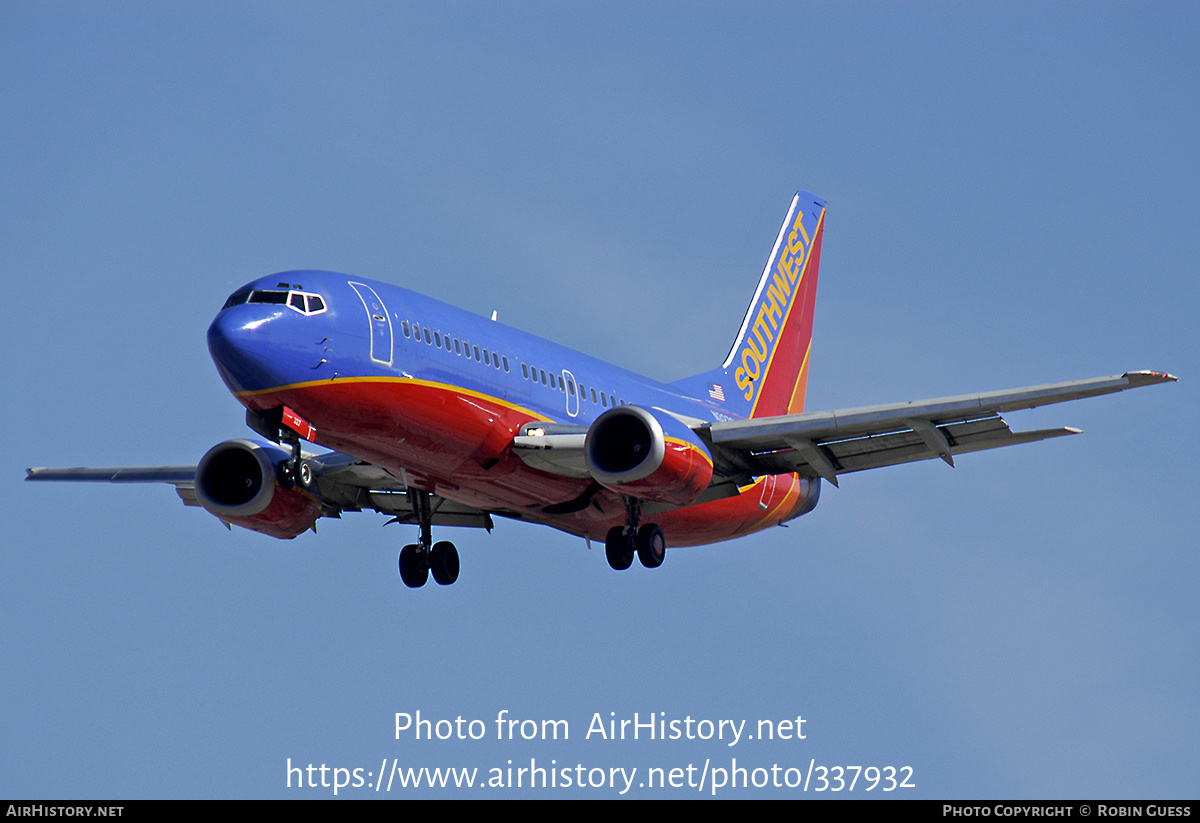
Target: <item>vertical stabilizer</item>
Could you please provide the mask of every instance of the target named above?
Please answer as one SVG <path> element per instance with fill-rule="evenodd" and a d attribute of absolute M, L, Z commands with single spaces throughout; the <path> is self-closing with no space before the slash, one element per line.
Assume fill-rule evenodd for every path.
<path fill-rule="evenodd" d="M 762 417 L 803 412 L 811 346 L 813 315 L 826 201 L 802 190 L 793 200 L 730 353 L 720 368 L 676 383 L 693 391 L 703 387 L 710 398 L 725 405 L 731 413 L 744 417 Z"/>

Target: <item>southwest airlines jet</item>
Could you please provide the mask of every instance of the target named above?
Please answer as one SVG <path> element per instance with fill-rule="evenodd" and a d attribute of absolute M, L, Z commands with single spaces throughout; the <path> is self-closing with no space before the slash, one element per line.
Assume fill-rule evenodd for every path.
<path fill-rule="evenodd" d="M 951 465 L 963 453 L 1078 433 L 1070 427 L 1013 433 L 1001 413 L 1176 380 L 1168 374 L 1147 371 L 1012 390 L 832 411 L 804 411 L 814 307 L 826 207 L 819 197 L 800 191 L 793 200 L 728 355 L 718 368 L 665 384 L 404 289 L 325 271 L 290 271 L 258 279 L 232 293 L 208 329 L 208 347 L 224 382 L 246 409 L 247 425 L 265 440 L 238 439 L 217 444 L 195 466 L 29 469 L 27 479 L 173 483 L 185 504 L 202 506 L 225 523 L 292 539 L 323 518 L 368 508 L 419 527 L 419 540 L 399 551 L 399 572 L 407 586 L 454 583 L 460 571 L 455 544 L 432 539 L 433 526 L 492 527 L 494 515 L 544 524 L 588 540 L 603 539 L 610 567 L 627 570 L 636 555 L 647 568 L 662 564 L 666 548 L 724 541 L 784 523 L 815 508 L 823 479 L 836 486 L 840 474 L 937 457 Z"/>

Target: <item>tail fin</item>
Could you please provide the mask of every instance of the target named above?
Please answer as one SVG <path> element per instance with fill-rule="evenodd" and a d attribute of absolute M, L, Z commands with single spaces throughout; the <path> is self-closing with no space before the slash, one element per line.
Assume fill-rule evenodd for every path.
<path fill-rule="evenodd" d="M 720 368 L 677 382 L 696 391 L 701 383 L 711 399 L 725 404 L 732 413 L 748 418 L 800 413 L 804 408 L 817 280 L 826 201 L 802 190 L 795 196 L 730 353 Z"/>

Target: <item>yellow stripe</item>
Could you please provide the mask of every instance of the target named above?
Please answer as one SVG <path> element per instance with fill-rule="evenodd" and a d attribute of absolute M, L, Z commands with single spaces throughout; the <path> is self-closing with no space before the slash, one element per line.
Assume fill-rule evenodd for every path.
<path fill-rule="evenodd" d="M 698 448 L 694 445 L 685 440 L 676 437 L 664 436 L 665 441 L 671 443 L 684 446 L 690 450 L 699 454 L 710 466 L 714 465 L 710 455 L 703 450 Z"/>
<path fill-rule="evenodd" d="M 754 488 L 764 480 L 765 476 L 761 476 L 749 484 L 743 486 L 739 486 L 738 488 L 739 496 Z"/>
<path fill-rule="evenodd" d="M 788 414 L 802 413 L 803 409 L 807 377 L 807 373 L 812 342 L 810 337 L 809 344 L 804 356 L 801 367 L 797 375 L 796 385 L 790 398 L 786 408 Z M 794 409 L 798 393 L 800 396 L 800 408 Z"/>
<path fill-rule="evenodd" d="M 456 394 L 495 403 L 511 410 L 527 414 L 536 419 L 547 419 L 555 423 L 554 418 L 547 418 L 544 414 L 488 394 L 453 385 L 411 378 L 376 376 L 365 376 L 361 377 L 342 377 L 302 382 L 277 386 L 272 388 L 240 392 L 234 394 L 239 398 L 347 383 L 393 383 L 426 387 L 450 392 Z"/>
<path fill-rule="evenodd" d="M 785 327 L 792 311 L 799 301 L 798 294 L 801 290 L 809 265 L 812 259 L 812 249 L 811 244 L 806 247 L 806 254 L 803 268 L 793 288 L 792 295 L 787 311 L 780 325 L 781 330 Z M 776 336 L 770 356 L 761 373 L 754 402 L 749 416 L 753 419 L 761 397 L 761 389 L 767 378 L 782 334 Z M 813 236 L 815 237 L 819 235 L 825 212 L 822 210 Z M 811 348 L 811 333 L 810 331 L 809 348 Z"/>
<path fill-rule="evenodd" d="M 778 503 L 770 513 L 772 518 L 781 516 L 785 507 L 790 507 L 788 499 L 793 489 L 796 489 L 798 501 L 799 497 L 799 491 L 796 487 L 796 474 L 787 474 L 788 482 L 787 487 Z M 776 484 L 778 485 L 779 481 L 777 476 Z"/>

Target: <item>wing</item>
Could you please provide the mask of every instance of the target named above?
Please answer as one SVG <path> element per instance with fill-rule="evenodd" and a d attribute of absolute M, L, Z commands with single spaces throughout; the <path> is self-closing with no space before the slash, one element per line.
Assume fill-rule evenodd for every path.
<path fill-rule="evenodd" d="M 305 456 L 305 461 L 312 470 L 314 487 L 320 502 L 320 517 L 339 517 L 343 512 L 370 509 L 394 517 L 397 522 L 417 524 L 412 501 L 404 484 L 386 471 L 372 464 L 335 452 Z M 27 481 L 109 482 L 116 483 L 172 483 L 186 506 L 201 506 L 195 490 L 196 466 L 161 466 L 38 468 L 27 469 Z M 492 528 L 490 513 L 431 495 L 432 525 Z"/>
<path fill-rule="evenodd" d="M 174 466 L 81 467 L 61 468 L 36 467 L 27 469 L 27 481 L 109 482 L 114 483 L 152 483 L 161 482 L 174 484 L 177 493 L 187 506 L 200 506 L 193 489 L 197 466 L 182 465 Z"/>
<path fill-rule="evenodd" d="M 697 431 L 713 446 L 714 458 L 726 475 L 740 472 L 750 475 L 796 472 L 804 476 L 820 477 L 837 485 L 838 474 L 939 457 L 953 466 L 953 455 L 1078 433 L 1079 429 L 1065 427 L 1013 433 L 1000 413 L 1101 395 L 1138 387 L 1175 381 L 1176 377 L 1163 373 L 1144 371 L 1106 377 L 1042 385 L 1018 389 L 878 406 L 714 423 Z"/>
<path fill-rule="evenodd" d="M 713 499 L 720 488 L 746 482 L 751 477 L 795 472 L 808 477 L 819 477 L 837 485 L 840 474 L 938 457 L 953 466 L 953 455 L 1079 433 L 1079 429 L 1066 427 L 1019 432 L 1012 431 L 1000 413 L 1101 395 L 1138 387 L 1177 380 L 1166 373 L 1143 371 L 1107 377 L 1042 385 L 1026 388 L 869 407 L 711 423 L 692 422 L 692 428 L 710 450 L 714 471 L 709 490 L 699 500 Z M 585 478 L 591 476 L 585 455 L 587 426 L 537 421 L 527 424 L 512 442 L 513 451 L 527 464 L 540 470 L 568 477 Z"/>
<path fill-rule="evenodd" d="M 338 516 L 344 511 L 358 511 L 369 509 L 392 516 L 397 523 L 418 524 L 411 498 L 404 484 L 385 470 L 372 464 L 335 452 L 309 459 L 321 496 L 323 506 L 336 509 L 329 513 L 322 511 L 322 516 Z M 430 495 L 431 525 L 484 528 L 490 531 L 493 524 L 489 513 L 436 495 Z"/>
<path fill-rule="evenodd" d="M 553 474 L 582 479 L 592 477 L 585 456 L 585 444 L 588 427 L 583 425 L 554 423 L 547 421 L 535 421 L 525 425 L 511 443 L 515 454 L 530 467 Z"/>

